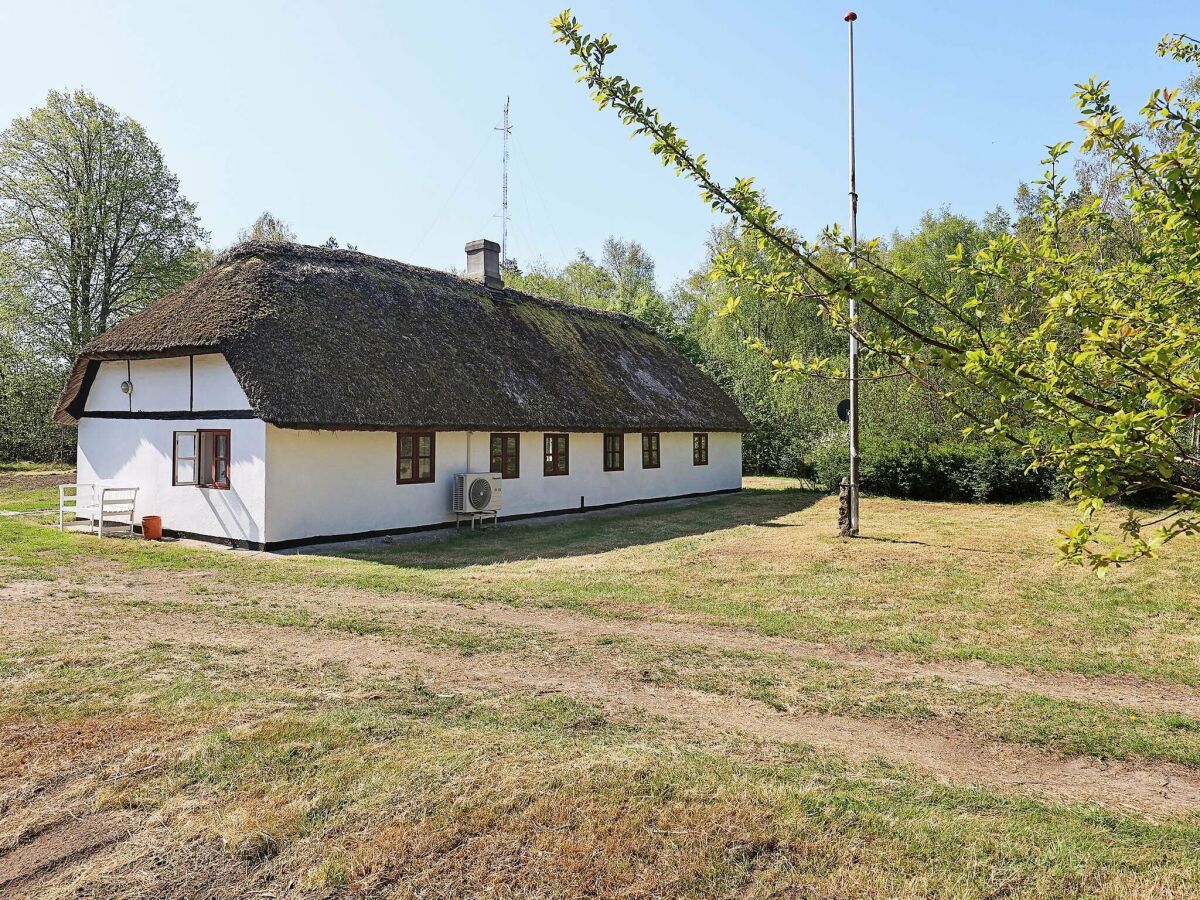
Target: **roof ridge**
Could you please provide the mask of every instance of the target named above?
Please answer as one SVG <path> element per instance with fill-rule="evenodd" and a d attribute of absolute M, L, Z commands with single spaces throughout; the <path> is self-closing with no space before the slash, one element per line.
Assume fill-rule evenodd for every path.
<path fill-rule="evenodd" d="M 419 276 L 431 276 L 456 282 L 493 295 L 503 294 L 530 301 L 572 314 L 590 315 L 638 328 L 653 334 L 657 333 L 651 325 L 628 313 L 585 306 L 554 298 L 537 295 L 506 286 L 501 289 L 488 288 L 481 283 L 453 272 L 410 263 L 346 248 L 333 248 L 296 242 L 251 240 L 237 243 L 223 250 L 213 261 L 213 266 L 260 255 L 274 255 L 296 260 L 315 257 L 344 262 L 368 262 Z"/>

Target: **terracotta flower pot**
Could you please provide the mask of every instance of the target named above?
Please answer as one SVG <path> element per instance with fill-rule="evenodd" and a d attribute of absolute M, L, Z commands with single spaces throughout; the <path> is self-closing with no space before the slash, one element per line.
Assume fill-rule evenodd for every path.
<path fill-rule="evenodd" d="M 159 541 L 162 539 L 162 520 L 160 516 L 144 516 L 142 519 L 142 532 L 144 540 Z"/>

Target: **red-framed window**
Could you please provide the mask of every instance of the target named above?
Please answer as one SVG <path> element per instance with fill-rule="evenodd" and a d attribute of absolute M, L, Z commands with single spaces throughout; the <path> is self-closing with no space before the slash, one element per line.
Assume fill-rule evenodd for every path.
<path fill-rule="evenodd" d="M 642 433 L 642 466 L 644 469 L 653 468 L 659 468 L 661 464 L 660 449 L 660 433 Z"/>
<path fill-rule="evenodd" d="M 173 484 L 177 486 L 196 486 L 206 488 L 226 490 L 230 488 L 231 454 L 231 438 L 229 429 L 200 429 L 189 431 L 177 431 L 173 433 Z"/>
<path fill-rule="evenodd" d="M 693 466 L 703 466 L 708 465 L 709 457 L 709 437 L 707 433 L 693 433 Z"/>
<path fill-rule="evenodd" d="M 624 467 L 624 433 L 605 433 L 603 437 L 603 468 L 605 472 L 616 471 L 622 471 Z"/>
<path fill-rule="evenodd" d="M 435 434 L 431 432 L 402 432 L 397 434 L 397 459 L 396 484 L 412 484 L 433 482 L 435 475 Z"/>
<path fill-rule="evenodd" d="M 519 477 L 520 471 L 520 435 L 516 433 L 492 433 L 490 440 L 490 471 L 499 474 L 506 479 L 514 479 Z"/>
<path fill-rule="evenodd" d="M 569 434 L 544 434 L 544 466 L 543 475 L 548 476 L 569 475 Z"/>

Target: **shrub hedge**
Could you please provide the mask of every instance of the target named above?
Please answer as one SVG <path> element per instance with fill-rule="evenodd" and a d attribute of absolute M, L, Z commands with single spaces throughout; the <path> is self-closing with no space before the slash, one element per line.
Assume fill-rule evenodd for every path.
<path fill-rule="evenodd" d="M 992 445 L 942 442 L 928 444 L 877 438 L 864 440 L 860 447 L 862 492 L 912 499 L 969 502 L 1012 502 L 1047 498 L 1055 495 L 1054 473 L 1043 470 L 1027 472 L 1027 460 L 1015 451 Z M 829 434 L 811 449 L 810 460 L 817 481 L 833 491 L 848 471 L 846 434 L 841 430 Z"/>

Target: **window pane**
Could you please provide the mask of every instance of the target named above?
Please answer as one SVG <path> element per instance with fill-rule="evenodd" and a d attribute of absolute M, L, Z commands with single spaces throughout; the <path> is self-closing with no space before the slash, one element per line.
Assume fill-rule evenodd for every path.
<path fill-rule="evenodd" d="M 399 462 L 399 478 L 403 481 L 411 480 L 413 477 L 413 462 L 411 458 L 402 458 Z"/>
<path fill-rule="evenodd" d="M 176 448 L 176 455 L 195 458 L 196 454 L 196 432 L 179 432 L 175 434 Z"/>
<path fill-rule="evenodd" d="M 418 470 L 420 479 L 429 479 L 431 476 L 431 464 L 429 458 L 422 458 L 419 462 Z"/>
<path fill-rule="evenodd" d="M 413 455 L 413 444 L 412 437 L 407 435 L 402 435 L 399 439 L 399 456 L 410 457 Z"/>
<path fill-rule="evenodd" d="M 197 483 L 203 486 L 210 486 L 214 479 L 214 467 L 213 463 L 214 453 L 214 435 L 210 432 L 200 431 L 199 436 L 199 458 Z"/>
<path fill-rule="evenodd" d="M 431 455 L 431 446 L 432 440 L 430 435 L 422 435 L 419 439 L 419 455 L 423 456 L 427 456 Z"/>
<path fill-rule="evenodd" d="M 194 458 L 178 457 L 176 458 L 175 479 L 177 485 L 196 484 L 196 467 Z"/>

